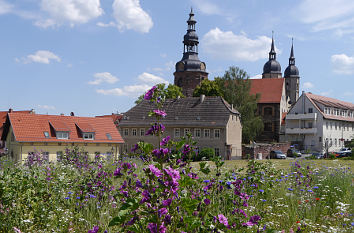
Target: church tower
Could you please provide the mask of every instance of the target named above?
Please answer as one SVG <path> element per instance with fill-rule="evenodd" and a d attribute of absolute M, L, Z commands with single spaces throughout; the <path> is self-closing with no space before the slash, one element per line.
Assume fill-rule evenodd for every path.
<path fill-rule="evenodd" d="M 295 60 L 293 48 L 293 39 L 292 42 L 291 51 L 289 59 L 289 64 L 284 73 L 285 82 L 286 88 L 286 95 L 290 100 L 290 105 L 294 105 L 299 97 L 299 78 L 300 80 L 299 72 L 298 68 L 295 65 Z"/>
<path fill-rule="evenodd" d="M 263 71 L 262 78 L 281 78 L 282 76 L 281 67 L 279 63 L 276 59 L 276 54 L 274 44 L 273 34 L 272 36 L 272 40 L 271 49 L 269 53 L 269 58 L 268 62 L 266 62 L 263 68 Z"/>
<path fill-rule="evenodd" d="M 187 21 L 188 27 L 187 32 L 184 36 L 183 42 L 184 46 L 183 56 L 181 61 L 177 62 L 175 68 L 177 69 L 174 73 L 174 84 L 182 88 L 183 94 L 187 97 L 193 96 L 194 89 L 205 79 L 208 79 L 208 74 L 206 71 L 206 67 L 205 63 L 200 61 L 198 57 L 198 47 L 199 41 L 195 29 L 196 20 L 194 18 L 194 14 L 192 8 Z"/>

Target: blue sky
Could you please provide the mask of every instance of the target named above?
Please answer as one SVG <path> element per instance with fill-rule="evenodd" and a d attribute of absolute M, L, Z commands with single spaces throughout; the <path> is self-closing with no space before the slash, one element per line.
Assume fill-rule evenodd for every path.
<path fill-rule="evenodd" d="M 263 65 L 267 61 L 273 30 L 278 59 L 284 71 L 288 64 L 292 36 L 294 40 L 294 49 L 297 66 L 300 72 L 300 91 L 306 91 L 354 103 L 354 0 L 301 0 L 297 1 L 283 0 L 244 0 L 152 0 L 148 1 L 130 0 L 0 0 L 0 74 L 1 78 L 0 111 L 12 108 L 16 110 L 35 109 L 37 113 L 57 114 L 61 113 L 68 114 L 73 111 L 80 116 L 93 116 L 127 111 L 132 107 L 137 97 L 154 84 L 160 82 L 173 83 L 174 64 L 182 58 L 183 46 L 182 42 L 187 26 L 186 22 L 191 6 L 193 8 L 197 22 L 196 29 L 199 36 L 199 58 L 206 63 L 209 79 L 220 76 L 231 66 L 235 65 L 247 71 L 251 77 L 256 78 L 262 74 Z"/>

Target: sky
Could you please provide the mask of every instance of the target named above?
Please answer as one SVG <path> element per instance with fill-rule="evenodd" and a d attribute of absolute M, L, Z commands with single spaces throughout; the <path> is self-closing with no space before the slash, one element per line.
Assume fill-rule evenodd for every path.
<path fill-rule="evenodd" d="M 173 83 L 175 67 L 175 63 L 181 60 L 183 51 L 183 37 L 186 32 L 188 15 L 192 6 L 197 21 L 196 30 L 199 37 L 199 58 L 206 63 L 209 79 L 223 75 L 230 66 L 238 66 L 247 72 L 251 78 L 260 78 L 264 64 L 268 59 L 273 30 L 278 62 L 284 71 L 287 66 L 293 37 L 296 63 L 300 73 L 300 92 L 305 91 L 354 103 L 354 11 L 354 0 L 246 0 L 152 0 L 148 1 L 132 0 L 0 0 L 0 110 L 4 111 L 9 109 L 20 110 L 34 109 L 38 114 L 68 114 L 73 111 L 77 116 L 95 116 L 127 111 L 134 106 L 134 101 L 155 83 Z"/>

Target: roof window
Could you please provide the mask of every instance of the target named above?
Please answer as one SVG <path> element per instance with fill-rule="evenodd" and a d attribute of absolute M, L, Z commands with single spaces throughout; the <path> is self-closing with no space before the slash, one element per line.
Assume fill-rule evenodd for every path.
<path fill-rule="evenodd" d="M 44 131 L 44 134 L 45 138 L 49 138 L 49 132 L 48 131 Z"/>
<path fill-rule="evenodd" d="M 108 140 L 112 140 L 111 134 L 110 133 L 106 133 L 107 138 Z"/>

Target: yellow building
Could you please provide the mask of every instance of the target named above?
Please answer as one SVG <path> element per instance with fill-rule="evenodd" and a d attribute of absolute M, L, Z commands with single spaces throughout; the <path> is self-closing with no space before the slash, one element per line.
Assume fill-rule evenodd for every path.
<path fill-rule="evenodd" d="M 77 146 L 86 154 L 93 159 L 96 154 L 107 155 L 105 156 L 117 158 L 119 154 L 119 145 L 124 143 L 122 138 L 113 122 L 111 118 L 82 117 L 57 115 L 46 115 L 22 113 L 9 113 L 7 116 L 2 136 L 2 139 L 5 143 L 9 156 L 18 161 L 25 161 L 28 155 L 35 152 L 39 152 L 50 161 L 56 161 L 64 153 L 67 148 L 72 148 Z"/>

